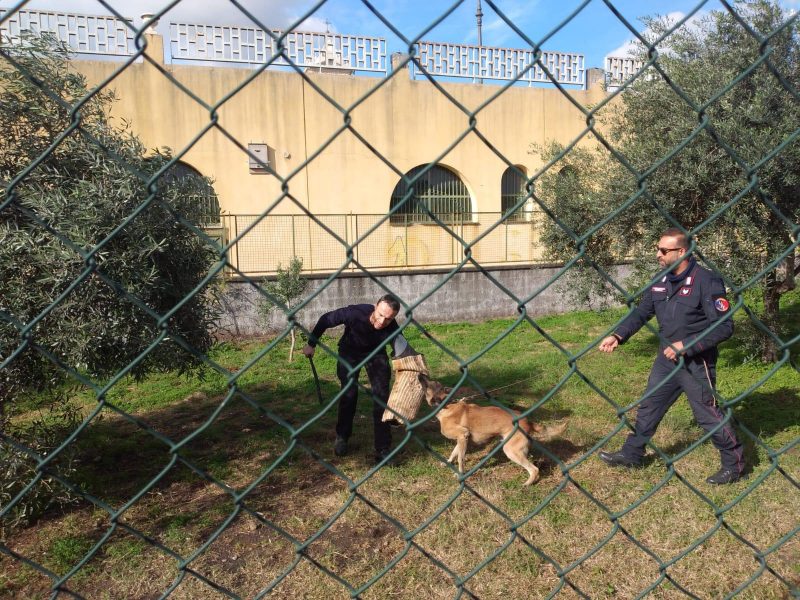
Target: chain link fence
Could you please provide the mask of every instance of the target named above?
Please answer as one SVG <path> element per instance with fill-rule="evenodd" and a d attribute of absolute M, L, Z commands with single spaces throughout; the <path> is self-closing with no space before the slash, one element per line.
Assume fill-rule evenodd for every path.
<path fill-rule="evenodd" d="M 96 597 L 389 597 L 410 596 L 470 598 L 497 597 L 800 597 L 799 491 L 796 420 L 772 444 L 763 441 L 757 412 L 745 423 L 734 414 L 782 369 L 798 372 L 790 351 L 798 336 L 784 338 L 757 318 L 744 296 L 798 247 L 798 223 L 764 194 L 760 210 L 771 211 L 792 242 L 731 292 L 737 318 L 743 314 L 777 343 L 778 361 L 753 383 L 717 396 L 726 421 L 735 423 L 744 441 L 767 459 L 745 482 L 721 492 L 697 484 L 679 463 L 703 452 L 708 434 L 677 448 L 651 447 L 668 468 L 622 484 L 606 482 L 607 472 L 594 455 L 618 434 L 631 428 L 630 412 L 643 398 L 624 406 L 596 384 L 580 364 L 608 330 L 592 325 L 589 345 L 561 340 L 524 311 L 541 290 L 512 298 L 520 315 L 469 355 L 451 350 L 412 315 L 466 265 L 492 277 L 483 267 L 507 262 L 534 263 L 543 255 L 536 228 L 507 214 L 480 214 L 474 223 L 456 223 L 428 211 L 431 224 L 393 225 L 396 210 L 377 215 L 225 215 L 227 236 L 216 238 L 165 205 L 163 217 L 215 249 L 216 261 L 192 291 L 159 312 L 150 308 L 133 282 L 114 279 L 98 268 L 98 260 L 142 213 L 159 204 L 157 180 L 206 130 L 153 176 L 145 176 L 82 126 L 82 111 L 109 80 L 82 98 L 61 97 L 42 73 L 26 72 L 12 45 L 2 45 L 3 68 L 17 71 L 70 113 L 70 130 L 58 131 L 3 184 L 0 218 L 22 215 L 41 238 L 54 236 L 80 256 L 84 267 L 73 282 L 61 282 L 56 300 L 28 315 L 14 314 L 0 304 L 0 320 L 17 342 L 2 348 L 0 370 L 8 372 L 28 351 L 80 384 L 95 403 L 68 434 L 45 452 L 2 431 L 0 441 L 32 466 L 32 476 L 0 507 L 0 518 L 7 519 L 44 483 L 80 498 L 79 509 L 68 510 L 58 544 L 30 541 L 39 527 L 48 540 L 48 518 L 21 532 L 6 532 L 0 544 L 6 591 L 27 583 L 53 597 L 85 597 L 87 582 L 99 577 L 111 587 L 95 589 Z M 540 377 L 543 385 L 529 389 L 539 397 L 521 415 L 537 419 L 564 416 L 551 406 L 575 382 L 615 424 L 582 434 L 577 446 L 532 444 L 552 466 L 536 489 L 518 491 L 519 482 L 480 478 L 503 446 L 499 442 L 465 474 L 429 475 L 423 464 L 445 462 L 426 433 L 436 416 L 430 412 L 401 430 L 395 452 L 418 451 L 424 459 L 398 467 L 341 463 L 329 453 L 327 434 L 341 391 L 326 380 L 321 405 L 290 409 L 284 398 L 288 368 L 259 381 L 261 362 L 275 358 L 298 317 L 339 273 L 356 268 L 379 290 L 391 292 L 370 270 L 454 264 L 438 285 L 405 305 L 404 332 L 429 348 L 437 366 L 453 366 L 459 381 L 484 389 Z M 714 135 L 712 109 L 759 65 L 772 71 L 792 104 L 799 102 L 796 73 L 779 73 L 771 62 L 776 37 L 797 27 L 797 14 L 788 13 L 779 28 L 760 33 L 747 25 L 747 5 L 719 4 L 757 44 L 760 52 L 712 98 L 698 105 L 660 67 L 657 46 L 667 35 L 645 42 L 650 59 L 598 107 L 576 106 L 587 122 L 584 133 L 527 180 L 532 186 L 589 133 L 630 172 L 638 190 L 579 235 L 533 194 L 519 199 L 514 211 L 533 198 L 538 206 L 537 219 L 549 219 L 570 236 L 575 253 L 545 288 L 590 255 L 586 245 L 609 221 L 621 218 L 643 197 L 671 223 L 680 224 L 648 186 L 648 177 L 700 135 Z M 285 264 L 294 256 L 307 257 L 307 269 L 333 273 L 319 288 L 292 308 L 283 305 L 288 328 L 257 348 L 245 364 L 230 366 L 224 354 L 201 351 L 173 328 L 176 313 L 228 272 L 252 284 L 265 255 Z M 21 191 L 25 181 L 71 135 L 82 136 L 140 177 L 144 195 L 101 242 L 88 246 L 28 207 Z M 135 305 L 157 328 L 146 348 L 129 357 L 127 366 L 103 379 L 95 379 L 84 364 L 69 364 L 39 341 L 49 333 L 37 327 L 80 292 L 83 280 L 97 276 L 121 303 Z M 645 171 L 636 170 L 593 123 L 598 112 L 631 87 L 654 68 L 699 121 L 684 143 Z M 125 395 L 136 367 L 163 345 L 192 356 L 225 385 L 222 395 L 175 398 L 173 409 L 131 411 Z M 526 345 L 525 336 L 534 336 L 555 355 L 557 377 L 548 378 L 523 366 L 487 362 L 496 345 Z M 540 40 L 516 31 L 529 45 L 530 57 L 514 78 L 524 82 L 533 69 L 569 97 L 542 59 L 542 44 L 580 15 L 588 0 Z M 747 162 L 721 140 L 720 145 L 749 181 L 748 191 L 758 190 L 759 171 L 797 142 L 798 128 L 763 157 Z M 723 537 L 731 554 L 750 564 L 731 581 L 703 556 Z M 76 481 L 67 458 L 92 434 L 91 467 L 101 479 Z M 371 2 L 358 5 L 392 29 L 407 46 L 416 74 L 427 75 L 413 48 L 421 39 L 403 36 Z M 738 525 L 742 512 L 774 513 L 783 519 L 766 533 Z M 249 467 L 237 462 L 249 447 L 253 427 L 261 427 L 268 443 Z M 278 49 L 284 48 L 286 33 L 275 32 L 232 0 L 231 8 L 249 16 Z M 528 235 L 527 255 L 509 256 L 509 235 Z M 642 290 L 628 292 L 596 263 L 595 270 L 634 304 Z M 136 49 L 129 58 L 147 60 L 141 32 L 128 24 Z M 392 265 L 371 257 L 371 246 L 396 248 Z M 516 28 L 504 6 L 485 0 L 502 24 Z M 201 533 L 193 544 L 182 538 L 179 525 L 193 522 Z M 703 515 L 689 531 L 680 526 L 687 506 Z M 674 544 L 655 543 L 652 528 L 675 532 Z M 217 440 L 224 457 L 204 455 L 202 440 Z M 463 107 L 465 131 L 473 131 L 479 110 Z M 764 497 L 759 488 L 776 480 L 783 495 Z M 602 3 L 635 34 L 635 29 L 609 0 Z M 784 396 L 796 418 L 797 390 L 787 389 Z M 455 2 L 423 31 L 444 22 L 460 2 Z M 350 128 L 350 109 L 328 99 Z M 293 63 L 285 50 L 263 64 Z M 285 176 L 272 172 L 288 190 L 299 169 Z M 6 376 L 0 382 L 3 404 L 11 402 Z M 733 208 L 736 197 L 713 213 L 714 220 Z M 102 566 L 114 555 L 121 575 Z M 294 73 L 323 95 L 301 68 Z M 312 256 L 329 256 L 329 264 L 310 264 Z M 161 389 L 170 385 L 156 376 L 149 385 Z M 254 553 L 244 566 L 240 555 L 246 547 Z M 328 347 L 327 367 L 336 363 L 335 352 Z M 14 17 L 13 7 L 0 17 L 0 24 Z M 702 233 L 712 221 L 705 221 L 690 233 Z M 589 534 L 597 523 L 605 524 L 600 535 Z M 440 152 L 444 157 L 462 138 Z"/>

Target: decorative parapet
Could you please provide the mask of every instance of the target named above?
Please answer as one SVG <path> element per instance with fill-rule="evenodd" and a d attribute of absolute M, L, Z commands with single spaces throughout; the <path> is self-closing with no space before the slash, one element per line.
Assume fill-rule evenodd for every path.
<path fill-rule="evenodd" d="M 287 32 L 273 30 L 269 33 L 262 29 L 249 27 L 170 23 L 171 52 L 173 60 L 191 60 L 262 64 L 272 60 L 272 64 L 287 65 L 291 62 L 301 68 L 320 68 L 353 71 L 387 72 L 387 48 L 385 38 L 358 36 L 334 33 L 320 33 L 297 31 Z M 278 40 L 282 40 L 283 55 L 278 45 Z"/>
<path fill-rule="evenodd" d="M 342 72 L 362 72 L 387 73 L 391 70 L 387 57 L 387 43 L 385 38 L 329 33 L 272 30 L 268 31 L 255 27 L 170 23 L 170 53 L 172 61 L 192 61 L 238 63 L 257 65 L 268 63 L 285 67 L 292 63 L 300 68 Z M 417 62 L 430 76 L 502 81 L 518 80 L 529 84 L 557 82 L 561 84 L 585 86 L 586 74 L 584 54 L 543 51 L 537 64 L 533 50 L 421 41 L 417 45 Z M 21 31 L 51 32 L 77 54 L 130 56 L 137 52 L 135 38 L 138 33 L 131 18 L 34 10 L 17 10 L 8 16 L 9 9 L 0 9 L 0 32 L 4 43 L 18 43 Z M 412 62 L 412 76 L 419 74 L 419 67 Z M 609 57 L 607 61 L 626 60 Z"/>
<path fill-rule="evenodd" d="M 632 77 L 641 69 L 644 63 L 642 60 L 625 56 L 606 56 L 606 82 L 608 89 L 612 90 L 617 88 Z"/>
<path fill-rule="evenodd" d="M 29 10 L 17 10 L 3 20 L 0 26 L 0 35 L 4 43 L 19 44 L 21 31 L 29 30 L 37 33 L 48 32 L 53 33 L 59 41 L 64 42 L 74 53 L 105 55 L 130 56 L 136 52 L 134 37 L 136 32 L 133 28 L 131 19 L 122 20 L 112 16 L 75 14 L 49 11 Z M 0 19 L 5 17 L 9 9 L 0 9 Z"/>
<path fill-rule="evenodd" d="M 530 49 L 506 48 L 421 41 L 418 45 L 418 62 L 430 76 L 466 78 L 476 81 L 485 80 L 498 80 L 505 81 L 516 80 L 529 83 L 550 83 L 554 80 L 561 84 L 585 86 L 585 60 L 583 54 L 541 51 L 540 62 L 536 62 L 534 51 Z M 540 63 L 544 64 L 551 75 L 547 74 Z"/>

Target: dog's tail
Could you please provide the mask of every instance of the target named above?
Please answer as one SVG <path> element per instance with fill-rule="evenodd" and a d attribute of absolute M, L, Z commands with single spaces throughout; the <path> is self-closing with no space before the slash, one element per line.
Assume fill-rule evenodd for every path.
<path fill-rule="evenodd" d="M 566 421 L 561 424 L 545 427 L 535 423 L 531 425 L 532 437 L 538 441 L 545 442 L 549 442 L 556 438 L 561 436 L 568 426 Z"/>

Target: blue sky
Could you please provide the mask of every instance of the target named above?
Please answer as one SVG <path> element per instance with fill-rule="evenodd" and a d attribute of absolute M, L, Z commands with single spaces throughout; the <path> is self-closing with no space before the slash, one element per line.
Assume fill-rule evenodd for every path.
<path fill-rule="evenodd" d="M 303 24 L 303 29 L 324 31 L 326 27 L 337 32 L 386 38 L 389 52 L 402 51 L 408 47 L 393 33 L 359 0 L 328 0 L 323 2 L 308 0 L 239 0 L 258 18 L 271 27 L 287 28 L 314 7 L 319 6 Z M 457 4 L 456 8 L 437 27 L 421 36 L 425 40 L 477 44 L 476 0 L 465 0 L 459 4 L 454 0 L 370 0 L 371 4 L 407 38 L 417 37 L 435 20 Z M 583 53 L 586 58 L 586 67 L 603 67 L 605 56 L 616 52 L 632 39 L 632 34 L 602 0 L 592 0 L 566 26 L 552 35 L 542 46 L 547 50 Z M 533 41 L 539 42 L 581 5 L 585 0 L 494 0 L 495 5 Z M 165 23 L 171 21 L 217 24 L 251 25 L 247 17 L 227 0 L 182 0 L 166 14 L 159 29 L 165 32 Z M 644 27 L 639 17 L 658 14 L 682 16 L 701 3 L 701 13 L 722 8 L 718 0 L 710 0 L 704 3 L 699 0 L 608 0 L 638 31 Z M 488 46 L 529 47 L 495 12 L 486 0 L 482 0 L 483 20 L 483 44 Z M 15 0 L 0 0 L 0 7 L 8 8 L 19 7 L 91 14 L 105 14 L 109 11 L 97 0 L 32 0 L 26 3 Z M 107 0 L 107 3 L 139 25 L 141 14 L 155 12 L 170 4 L 169 0 Z M 790 11 L 800 9 L 800 0 L 781 0 L 781 4 Z"/>

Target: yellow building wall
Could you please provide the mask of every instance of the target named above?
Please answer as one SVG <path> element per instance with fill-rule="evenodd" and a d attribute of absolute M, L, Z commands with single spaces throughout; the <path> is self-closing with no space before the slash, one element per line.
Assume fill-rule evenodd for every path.
<path fill-rule="evenodd" d="M 525 168 L 529 175 L 542 165 L 529 151 L 531 143 L 570 142 L 585 130 L 585 116 L 556 88 L 511 87 L 495 98 L 501 86 L 464 83 L 441 83 L 449 98 L 426 80 L 411 80 L 406 69 L 396 71 L 388 81 L 375 77 L 306 72 L 307 81 L 296 72 L 205 66 L 168 65 L 137 62 L 122 69 L 120 62 L 74 61 L 92 86 L 105 82 L 119 97 L 113 108 L 113 117 L 127 120 L 148 148 L 168 146 L 185 162 L 213 179 L 223 213 L 254 216 L 269 211 L 268 219 L 240 241 L 232 259 L 245 273 L 273 272 L 277 262 L 287 263 L 294 254 L 303 257 L 305 266 L 317 270 L 331 270 L 346 262 L 345 247 L 304 217 L 291 229 L 272 215 L 302 215 L 302 206 L 314 215 L 385 214 L 399 176 L 385 162 L 402 172 L 435 160 L 459 174 L 473 196 L 473 212 L 499 213 L 501 205 L 500 182 L 507 165 L 496 153 Z M 426 225 L 399 227 L 385 223 L 357 249 L 366 266 L 379 267 L 405 264 L 409 253 L 425 265 L 448 264 L 463 257 L 463 248 L 448 234 Z M 473 256 L 484 262 L 531 261 L 537 254 L 532 226 L 517 224 L 501 227 L 473 250 Z M 251 174 L 245 149 L 248 143 L 266 143 L 274 152 L 274 169 L 286 182 L 267 174 Z M 601 87 L 568 92 L 582 106 L 594 105 L 606 96 Z M 370 227 L 362 216 L 359 232 L 342 220 L 335 229 L 348 244 Z M 462 231 L 468 243 L 494 222 L 496 215 Z M 151 36 L 151 56 L 159 62 L 161 36 Z"/>

